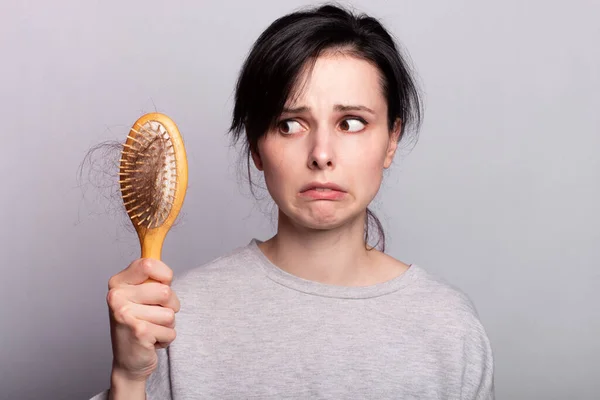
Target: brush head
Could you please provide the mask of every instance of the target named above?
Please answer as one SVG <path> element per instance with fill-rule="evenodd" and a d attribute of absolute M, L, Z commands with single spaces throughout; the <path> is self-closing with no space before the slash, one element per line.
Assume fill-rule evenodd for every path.
<path fill-rule="evenodd" d="M 177 186 L 182 182 L 178 179 L 178 168 L 187 167 L 185 157 L 177 157 L 177 148 L 181 139 L 175 124 L 166 116 L 157 112 L 140 117 L 131 129 L 121 154 L 119 180 L 124 206 L 135 228 L 139 232 L 157 228 L 168 222 L 172 223 L 174 219 L 173 215 L 180 210 L 174 210 L 177 200 L 177 193 L 186 190 Z M 179 202 L 183 201 L 182 197 Z"/>

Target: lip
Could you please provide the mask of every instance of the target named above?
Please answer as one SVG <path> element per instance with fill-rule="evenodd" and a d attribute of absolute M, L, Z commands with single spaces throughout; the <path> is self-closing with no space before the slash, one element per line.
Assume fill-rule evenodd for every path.
<path fill-rule="evenodd" d="M 327 182 L 322 183 L 318 182 L 312 182 L 305 185 L 301 188 L 300 193 L 319 188 L 331 189 L 332 190 L 345 193 L 346 192 L 343 188 L 336 184 L 335 183 Z"/>
<path fill-rule="evenodd" d="M 299 194 L 300 197 L 302 197 L 314 200 L 339 200 L 343 199 L 346 195 L 346 191 L 341 187 L 333 183 L 329 182 L 322 183 L 318 182 L 312 182 L 304 186 L 303 186 Z M 330 189 L 326 191 L 321 191 L 316 189 Z"/>

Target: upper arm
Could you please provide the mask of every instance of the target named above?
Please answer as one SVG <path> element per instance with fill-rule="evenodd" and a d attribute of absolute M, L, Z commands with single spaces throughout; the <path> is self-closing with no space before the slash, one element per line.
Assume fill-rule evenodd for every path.
<path fill-rule="evenodd" d="M 494 362 L 491 344 L 487 334 L 476 313 L 474 311 L 471 321 L 469 329 L 466 333 L 464 341 L 464 358 L 465 362 L 464 366 L 461 392 L 462 392 L 461 398 L 465 400 L 492 400 L 495 398 L 494 389 Z"/>

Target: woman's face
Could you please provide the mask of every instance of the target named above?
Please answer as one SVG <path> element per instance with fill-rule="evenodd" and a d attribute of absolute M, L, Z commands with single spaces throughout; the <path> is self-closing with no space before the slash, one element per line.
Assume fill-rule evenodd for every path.
<path fill-rule="evenodd" d="M 258 154 L 253 153 L 253 159 L 258 169 L 263 171 L 268 190 L 278 207 L 292 223 L 312 229 L 329 229 L 336 228 L 362 215 L 379 190 L 384 169 L 390 166 L 396 149 L 400 126 L 399 121 L 390 134 L 387 118 L 387 104 L 382 92 L 379 70 L 371 64 L 355 57 L 338 53 L 318 58 L 310 75 L 303 80 L 302 91 L 288 101 L 276 127 L 266 134 L 258 143 Z"/>

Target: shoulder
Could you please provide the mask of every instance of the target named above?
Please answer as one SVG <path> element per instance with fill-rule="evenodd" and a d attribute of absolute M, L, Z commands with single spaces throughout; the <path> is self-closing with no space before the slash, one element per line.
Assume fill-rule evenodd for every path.
<path fill-rule="evenodd" d="M 446 281 L 442 278 L 415 264 L 408 264 L 381 252 L 379 255 L 380 261 L 392 275 L 396 275 L 410 283 L 405 289 L 399 293 L 401 296 L 408 293 L 408 298 L 403 298 L 402 301 L 408 301 L 412 303 L 411 305 L 425 312 L 434 312 L 438 314 L 441 312 L 478 316 L 473 303 L 467 294 L 456 286 Z"/>
<path fill-rule="evenodd" d="M 216 289 L 224 285 L 230 285 L 234 284 L 242 279 L 246 279 L 252 274 L 252 270 L 256 267 L 252 252 L 251 245 L 247 245 L 237 247 L 222 255 L 207 262 L 192 268 L 175 276 L 173 280 L 172 287 L 179 295 L 191 291 L 196 291 L 206 287 Z"/>
<path fill-rule="evenodd" d="M 407 292 L 411 293 L 406 299 L 410 312 L 414 319 L 414 323 L 420 327 L 423 338 L 434 346 L 441 346 L 449 349 L 454 348 L 466 357 L 487 368 L 491 368 L 492 358 L 492 348 L 485 328 L 482 323 L 472 299 L 462 290 L 439 277 L 417 266 L 412 272 L 414 276 Z"/>
<path fill-rule="evenodd" d="M 443 324 L 448 329 L 454 329 L 459 333 L 468 333 L 478 335 L 485 335 L 476 307 L 470 297 L 462 290 L 439 276 L 429 272 L 419 266 L 415 265 L 411 267 L 414 277 L 408 291 L 413 295 L 409 297 L 410 307 L 422 314 L 425 318 L 429 318 L 437 324 Z"/>

